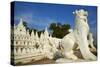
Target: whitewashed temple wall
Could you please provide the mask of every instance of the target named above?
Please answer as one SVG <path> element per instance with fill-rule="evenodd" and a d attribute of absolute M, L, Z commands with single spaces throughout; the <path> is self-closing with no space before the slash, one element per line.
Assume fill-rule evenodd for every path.
<path fill-rule="evenodd" d="M 44 52 L 44 57 L 47 57 L 47 58 L 52 59 L 53 58 L 53 54 L 57 51 L 57 48 L 56 48 L 60 40 L 61 39 L 54 38 L 48 35 L 50 34 L 48 32 L 46 28 L 44 33 L 41 33 L 40 38 L 37 33 L 38 32 L 35 33 L 33 29 L 31 34 L 29 34 L 29 30 L 26 30 L 25 26 L 23 25 L 23 21 L 21 18 L 20 21 L 18 25 L 16 26 L 14 26 L 14 34 L 13 32 L 14 37 L 12 38 L 11 38 L 13 42 L 12 44 L 14 47 L 14 57 L 15 59 L 19 59 L 20 57 L 24 58 L 24 57 L 28 56 L 32 55 L 30 56 L 35 56 L 35 55 L 43 53 L 41 54 L 43 55 Z M 40 57 L 42 58 L 44 58 L 42 57 Z"/>

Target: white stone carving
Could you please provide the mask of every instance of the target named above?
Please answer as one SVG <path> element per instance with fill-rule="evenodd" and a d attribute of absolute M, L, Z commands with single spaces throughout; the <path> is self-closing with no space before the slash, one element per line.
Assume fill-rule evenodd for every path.
<path fill-rule="evenodd" d="M 38 60 L 39 60 L 46 57 L 46 58 L 53 59 L 53 56 L 56 51 L 54 50 L 57 50 L 55 46 L 54 48 L 54 43 L 55 45 L 54 41 L 51 46 L 50 43 L 54 40 L 53 37 L 49 37 L 49 32 L 48 34 L 47 27 L 44 32 L 43 34 L 42 32 L 39 38 L 37 31 L 35 33 L 33 29 L 30 35 L 29 33 L 29 30 L 26 30 L 25 26 L 23 25 L 23 21 L 21 18 L 20 21 L 18 25 L 16 27 L 14 24 L 14 33 L 11 34 L 14 35 L 14 39 L 12 38 L 11 38 L 13 42 L 12 45 L 14 45 L 14 51 L 15 63 L 22 62 L 24 62 L 24 59 L 28 59 L 26 58 L 30 56 L 30 57 L 33 57 L 31 59 L 35 58 L 33 59 Z M 42 56 L 39 58 L 39 57 L 41 54 Z M 29 55 L 31 54 L 31 56 Z"/>
<path fill-rule="evenodd" d="M 77 43 L 81 52 L 83 57 L 85 58 L 83 59 L 90 60 L 96 60 L 96 56 L 90 52 L 89 47 L 88 48 L 89 43 L 87 37 L 90 33 L 89 32 L 89 28 L 88 24 L 87 19 L 88 14 L 86 10 L 85 12 L 82 8 L 81 10 L 77 10 L 74 12 L 73 13 L 75 17 L 75 26 L 73 32 L 72 32 L 65 36 L 62 40 L 62 44 L 64 48 L 64 50 L 63 54 L 64 54 L 66 58 L 71 58 L 69 59 L 77 60 L 78 58 L 73 54 L 73 50 L 72 50 L 75 43 Z M 92 44 L 90 45 L 93 46 L 94 49 L 93 43 L 92 43 L 94 41 L 92 40 L 91 39 L 94 39 L 92 38 L 89 39 L 91 40 L 89 41 L 93 41 L 91 42 Z"/>
<path fill-rule="evenodd" d="M 73 30 L 71 28 L 69 31 L 70 33 L 66 35 L 66 36 L 61 39 L 56 38 L 48 35 L 51 35 L 49 34 L 47 29 L 46 27 L 44 33 L 41 33 L 40 38 L 38 35 L 37 30 L 35 33 L 33 29 L 30 35 L 29 33 L 29 30 L 26 30 L 25 26 L 23 25 L 23 21 L 21 18 L 19 24 L 15 26 L 14 24 L 14 33 L 10 33 L 15 36 L 11 38 L 13 42 L 11 43 L 14 47 L 14 56 L 15 64 L 19 62 L 25 63 L 28 62 L 32 61 L 33 59 L 35 60 L 39 60 L 45 58 L 53 59 L 54 58 L 54 54 L 58 51 L 60 50 L 57 49 L 59 45 L 63 47 L 63 50 L 60 51 L 63 55 L 67 59 L 77 60 L 78 58 L 73 53 L 73 47 L 76 42 L 78 44 L 78 48 L 76 49 L 80 49 L 81 52 L 83 57 L 85 58 L 83 59 L 90 60 L 96 60 L 96 56 L 91 53 L 88 46 L 90 45 L 95 51 L 96 49 L 93 44 L 93 38 L 92 33 L 89 32 L 89 28 L 87 20 L 88 12 L 83 10 L 84 9 L 78 10 L 77 10 L 74 12 L 73 13 L 75 17 L 75 26 Z M 89 41 L 87 38 L 88 35 Z M 59 60 L 58 58 L 57 63 Z"/>

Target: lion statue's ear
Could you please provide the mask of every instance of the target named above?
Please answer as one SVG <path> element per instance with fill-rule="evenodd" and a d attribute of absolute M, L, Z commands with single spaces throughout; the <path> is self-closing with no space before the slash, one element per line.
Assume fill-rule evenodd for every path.
<path fill-rule="evenodd" d="M 85 10 L 85 15 L 88 16 L 88 12 L 86 11 Z"/>
<path fill-rule="evenodd" d="M 75 16 L 75 12 L 71 12 L 74 14 Z"/>
<path fill-rule="evenodd" d="M 75 10 L 73 13 L 75 16 L 78 12 L 78 10 Z"/>

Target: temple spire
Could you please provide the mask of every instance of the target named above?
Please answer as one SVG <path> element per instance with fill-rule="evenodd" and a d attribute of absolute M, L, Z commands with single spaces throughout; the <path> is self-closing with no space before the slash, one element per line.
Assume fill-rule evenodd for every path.
<path fill-rule="evenodd" d="M 31 35 L 33 38 L 34 36 L 34 30 L 32 30 Z"/>
<path fill-rule="evenodd" d="M 49 34 L 46 26 L 45 30 L 44 35 L 49 36 Z"/>
<path fill-rule="evenodd" d="M 20 23 L 22 26 L 23 22 L 23 19 L 21 17 L 20 19 Z"/>

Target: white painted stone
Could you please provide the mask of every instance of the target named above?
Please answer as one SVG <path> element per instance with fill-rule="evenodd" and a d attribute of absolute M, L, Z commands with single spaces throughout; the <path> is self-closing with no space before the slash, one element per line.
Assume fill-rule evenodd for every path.
<path fill-rule="evenodd" d="M 81 10 L 77 10 L 74 12 L 73 13 L 75 16 L 75 26 L 73 32 L 72 32 L 65 36 L 62 40 L 62 44 L 64 48 L 64 52 L 63 52 L 66 57 L 70 59 L 71 57 L 74 61 L 75 60 L 79 59 L 73 54 L 73 50 L 72 50 L 75 43 L 77 43 L 81 52 L 83 57 L 85 58 L 83 59 L 90 60 L 96 60 L 96 56 L 91 53 L 88 46 L 89 44 L 87 38 L 87 37 L 89 33 L 89 28 L 88 24 L 87 19 L 88 14 L 86 10 L 85 12 L 82 8 Z"/>
<path fill-rule="evenodd" d="M 35 60 L 39 60 L 44 58 L 45 57 L 50 58 L 48 59 L 53 59 L 54 55 L 57 51 L 59 51 L 58 49 L 57 49 L 59 45 L 62 45 L 63 46 L 63 50 L 60 51 L 64 56 L 65 54 L 65 58 L 67 58 L 68 61 L 71 61 L 69 60 L 68 59 L 72 59 L 74 62 L 74 60 L 78 60 L 78 58 L 73 54 L 73 50 L 72 49 L 74 45 L 74 43 L 77 43 L 79 47 L 79 48 L 81 51 L 83 57 L 87 60 L 91 59 L 92 60 L 96 60 L 96 56 L 91 53 L 88 46 L 90 44 L 91 47 L 95 49 L 93 44 L 93 40 L 92 33 L 89 32 L 89 28 L 87 20 L 88 12 L 83 10 L 84 9 L 78 10 L 72 13 L 75 15 L 75 26 L 73 30 L 71 28 L 69 31 L 70 33 L 63 38 L 61 39 L 50 36 L 49 35 L 47 28 L 46 27 L 44 33 L 41 33 L 41 34 L 39 38 L 38 34 L 36 30 L 36 34 L 33 29 L 30 35 L 29 32 L 29 30 L 26 30 L 25 26 L 23 25 L 23 21 L 21 18 L 19 24 L 15 26 L 14 24 L 14 34 L 12 32 L 12 35 L 14 35 L 14 39 L 12 37 L 11 39 L 15 42 L 11 44 L 14 45 L 15 63 L 16 61 L 16 63 L 20 61 L 20 62 L 24 62 L 24 60 L 28 60 L 31 61 L 31 57 L 35 59 Z M 63 62 L 62 58 L 60 61 L 58 60 L 60 59 L 56 60 L 56 62 L 61 62 L 61 61 Z M 89 35 L 89 41 L 87 41 L 87 35 Z M 37 47 L 36 45 L 38 45 L 38 49 Z M 16 51 L 15 49 L 16 47 Z M 30 58 L 27 58 L 28 57 Z"/>

